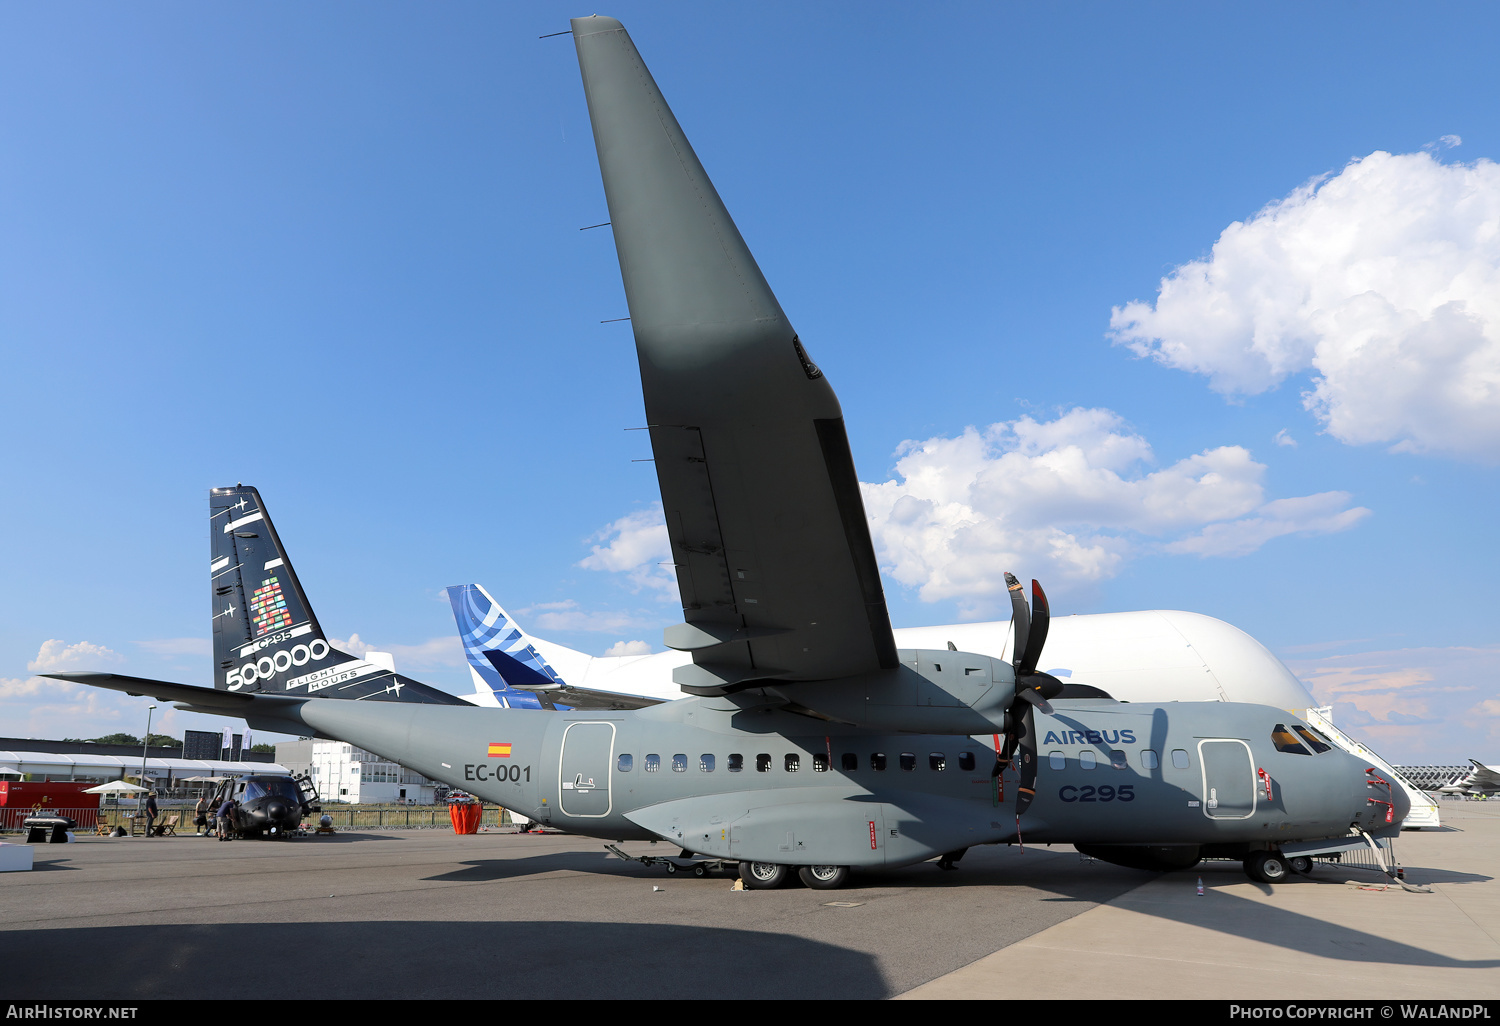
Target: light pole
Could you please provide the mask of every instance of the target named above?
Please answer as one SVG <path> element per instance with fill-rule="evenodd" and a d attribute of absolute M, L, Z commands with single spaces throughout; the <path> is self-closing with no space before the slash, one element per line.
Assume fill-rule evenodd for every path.
<path fill-rule="evenodd" d="M 146 734 L 143 740 L 143 750 L 140 779 L 144 788 L 147 754 L 147 749 L 149 745 L 149 731 L 151 722 L 152 714 L 156 706 L 153 704 L 148 706 L 148 718 L 146 728 Z"/>

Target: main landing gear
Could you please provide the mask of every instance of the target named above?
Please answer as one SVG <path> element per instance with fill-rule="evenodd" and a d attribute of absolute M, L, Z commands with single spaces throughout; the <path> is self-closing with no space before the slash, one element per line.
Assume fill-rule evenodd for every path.
<path fill-rule="evenodd" d="M 1257 851 L 1250 854 L 1244 861 L 1245 872 L 1253 881 L 1269 884 L 1284 882 L 1292 871 L 1291 860 L 1277 852 L 1267 851 Z"/>
<path fill-rule="evenodd" d="M 797 876 L 805 886 L 814 889 L 835 889 L 843 887 L 849 880 L 849 868 L 845 866 L 805 866 L 800 868 L 771 863 L 746 861 L 740 863 L 740 875 L 746 889 L 773 889 L 789 883 L 794 867 Z"/>

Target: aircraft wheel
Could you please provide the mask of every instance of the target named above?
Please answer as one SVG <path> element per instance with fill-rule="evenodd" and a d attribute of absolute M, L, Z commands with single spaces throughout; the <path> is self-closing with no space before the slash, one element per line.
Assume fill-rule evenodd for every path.
<path fill-rule="evenodd" d="M 837 889 L 845 885 L 849 877 L 849 868 L 845 866 L 834 866 L 817 865 L 799 868 L 798 874 L 803 884 L 812 889 Z"/>
<path fill-rule="evenodd" d="M 706 866 L 702 864 L 694 865 L 693 872 L 694 877 L 703 877 L 707 876 L 708 871 Z"/>
<path fill-rule="evenodd" d="M 665 866 L 665 869 L 668 874 L 674 874 L 679 870 L 675 863 L 668 861 Z"/>
<path fill-rule="evenodd" d="M 745 861 L 740 864 L 740 875 L 746 887 L 752 889 L 774 889 L 782 886 L 789 876 L 788 867 L 778 864 Z"/>
<path fill-rule="evenodd" d="M 1302 875 L 1310 875 L 1313 868 L 1314 863 L 1312 858 L 1307 856 L 1292 857 L 1288 861 L 1288 865 L 1292 872 Z"/>
<path fill-rule="evenodd" d="M 1284 857 L 1277 853 L 1264 851 L 1259 851 L 1252 854 L 1244 863 L 1245 870 L 1252 880 L 1263 883 L 1272 884 L 1285 881 L 1289 872 L 1287 862 Z"/>

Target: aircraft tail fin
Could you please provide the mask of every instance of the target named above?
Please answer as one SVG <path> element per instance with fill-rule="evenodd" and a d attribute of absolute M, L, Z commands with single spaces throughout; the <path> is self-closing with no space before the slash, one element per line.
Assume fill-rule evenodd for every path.
<path fill-rule="evenodd" d="M 467 659 L 478 690 L 488 689 L 499 702 L 513 708 L 554 708 L 546 692 L 564 689 L 566 683 L 534 646 L 533 641 L 480 585 L 468 584 L 446 588 Z"/>
<path fill-rule="evenodd" d="M 455 705 L 466 703 L 454 696 L 401 675 L 389 667 L 359 657 L 331 645 L 320 626 L 256 488 L 238 485 L 210 490 L 211 588 L 215 688 L 235 692 Z"/>

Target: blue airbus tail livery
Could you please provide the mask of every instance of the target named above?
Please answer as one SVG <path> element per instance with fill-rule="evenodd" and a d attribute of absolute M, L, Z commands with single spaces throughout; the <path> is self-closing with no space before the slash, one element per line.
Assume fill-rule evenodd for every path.
<path fill-rule="evenodd" d="M 492 695 L 496 704 L 509 708 L 558 708 L 547 693 L 566 687 L 563 679 L 546 661 L 503 609 L 479 584 L 450 586 L 446 589 L 479 699 L 487 704 Z"/>

